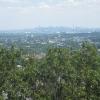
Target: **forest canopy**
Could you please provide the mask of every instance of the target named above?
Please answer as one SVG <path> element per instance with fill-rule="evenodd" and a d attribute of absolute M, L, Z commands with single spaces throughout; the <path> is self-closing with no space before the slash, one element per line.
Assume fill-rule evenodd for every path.
<path fill-rule="evenodd" d="M 22 50 L 18 49 L 17 49 L 13 46 L 10 48 L 5 48 L 1 47 L 0 50 L 0 100 L 100 100 L 100 55 L 96 47 L 92 44 L 87 42 L 83 42 L 79 49 L 75 50 L 64 48 L 55 48 L 49 49 L 46 55 L 40 59 L 36 58 L 34 54 L 32 56 L 28 56 L 24 55 Z"/>

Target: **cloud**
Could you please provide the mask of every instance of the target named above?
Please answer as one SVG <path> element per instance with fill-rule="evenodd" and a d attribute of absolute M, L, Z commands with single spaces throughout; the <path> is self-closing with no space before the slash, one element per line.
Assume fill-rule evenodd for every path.
<path fill-rule="evenodd" d="M 40 25 L 43 26 L 63 26 L 72 26 L 74 23 L 74 25 L 87 26 L 100 26 L 100 6 L 100 0 L 0 0 L 0 28 L 3 29 L 26 28 Z"/>
<path fill-rule="evenodd" d="M 40 8 L 50 8 L 50 6 L 44 2 L 42 2 L 37 6 Z"/>
<path fill-rule="evenodd" d="M 48 8 L 50 6 L 62 5 L 63 6 L 70 6 L 68 5 L 72 6 L 85 5 L 89 6 L 87 5 L 99 5 L 100 4 L 100 0 L 0 0 L 0 7 L 6 7 L 10 6 L 15 7 L 20 7 L 35 6 L 43 6 Z"/>

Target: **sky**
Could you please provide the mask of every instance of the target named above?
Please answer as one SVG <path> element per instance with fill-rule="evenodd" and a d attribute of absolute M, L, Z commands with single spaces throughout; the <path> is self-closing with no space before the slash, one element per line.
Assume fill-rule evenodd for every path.
<path fill-rule="evenodd" d="M 32 28 L 40 26 L 46 27 L 49 26 L 60 26 L 71 27 L 75 26 L 82 27 L 99 27 L 100 25 L 100 0 L 0 0 L 0 30 L 25 29 Z"/>

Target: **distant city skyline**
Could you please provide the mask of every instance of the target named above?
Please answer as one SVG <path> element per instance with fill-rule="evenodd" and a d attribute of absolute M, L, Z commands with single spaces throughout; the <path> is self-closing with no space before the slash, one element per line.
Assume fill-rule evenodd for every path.
<path fill-rule="evenodd" d="M 53 26 L 57 26 L 74 27 L 72 26 L 79 27 L 99 27 L 100 25 L 100 0 L 0 0 L 0 30 L 8 30 L 21 29 L 25 29 L 32 28 L 40 26 L 44 27 Z"/>

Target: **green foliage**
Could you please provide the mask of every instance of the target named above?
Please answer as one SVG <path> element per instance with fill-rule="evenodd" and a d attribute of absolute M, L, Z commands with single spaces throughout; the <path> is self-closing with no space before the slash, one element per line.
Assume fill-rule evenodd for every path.
<path fill-rule="evenodd" d="M 34 100 L 100 100 L 100 55 L 99 55 L 95 46 L 87 42 L 84 42 L 78 50 L 72 50 L 64 48 L 59 48 L 49 49 L 48 52 L 44 58 L 40 59 L 38 59 L 34 56 L 30 56 L 26 57 L 27 56 L 23 55 L 22 51 L 17 49 L 14 47 L 8 48 L 10 49 L 5 48 L 1 48 L 0 51 L 0 100 L 26 100 L 26 98 Z"/>

